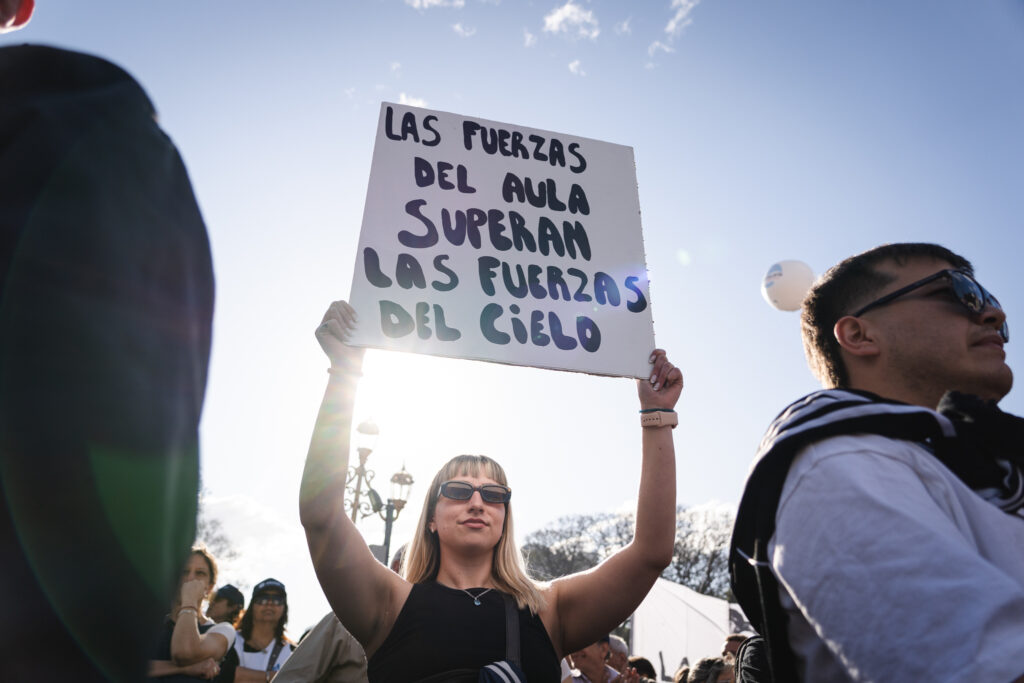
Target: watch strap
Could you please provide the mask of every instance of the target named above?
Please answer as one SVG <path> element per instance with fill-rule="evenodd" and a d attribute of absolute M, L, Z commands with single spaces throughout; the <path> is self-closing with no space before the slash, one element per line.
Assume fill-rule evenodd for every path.
<path fill-rule="evenodd" d="M 675 427 L 678 423 L 678 414 L 674 411 L 656 411 L 652 412 L 641 413 L 640 418 L 641 426 L 645 428 L 651 428 L 667 426 Z"/>

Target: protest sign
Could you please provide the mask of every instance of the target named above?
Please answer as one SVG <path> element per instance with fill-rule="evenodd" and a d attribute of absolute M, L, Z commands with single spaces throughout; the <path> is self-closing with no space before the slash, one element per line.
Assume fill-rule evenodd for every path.
<path fill-rule="evenodd" d="M 361 346 L 617 376 L 647 377 L 654 340 L 649 288 L 643 246 L 634 159 L 631 147 L 398 104 L 382 103 L 350 299 L 360 319 L 350 343 Z"/>

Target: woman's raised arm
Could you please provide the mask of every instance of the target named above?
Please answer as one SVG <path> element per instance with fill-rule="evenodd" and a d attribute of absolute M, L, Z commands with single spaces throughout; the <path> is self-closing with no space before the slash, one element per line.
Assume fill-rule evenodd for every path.
<path fill-rule="evenodd" d="M 545 609 L 544 620 L 559 653 L 563 655 L 590 645 L 625 620 L 638 606 L 672 558 L 676 525 L 675 457 L 671 426 L 639 427 L 642 433 L 642 465 L 634 537 L 631 543 L 594 569 L 557 580 L 552 584 L 550 605 Z M 660 414 L 673 423 L 675 419 L 674 408 L 681 392 L 683 380 L 681 371 L 669 362 L 665 352 L 659 349 L 651 353 L 652 374 L 649 379 L 637 381 L 640 409 L 650 416 Z"/>
<path fill-rule="evenodd" d="M 331 362 L 327 386 L 314 429 L 304 469 L 300 491 L 300 518 L 305 530 L 313 564 L 327 599 L 343 624 L 360 642 L 368 653 L 372 653 L 387 634 L 398 610 L 393 608 L 397 602 L 399 608 L 408 593 L 408 584 L 376 560 L 346 512 L 344 502 L 349 458 L 352 415 L 358 381 L 361 375 L 363 350 L 345 344 L 357 322 L 356 312 L 347 302 L 338 301 L 331 304 L 316 332 L 317 339 Z"/>

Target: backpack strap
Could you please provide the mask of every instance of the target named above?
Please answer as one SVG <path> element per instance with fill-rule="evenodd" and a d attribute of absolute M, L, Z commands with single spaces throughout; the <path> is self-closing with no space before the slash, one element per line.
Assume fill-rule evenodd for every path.
<path fill-rule="evenodd" d="M 275 665 L 284 645 L 283 639 L 275 639 L 275 644 L 270 654 L 266 669 L 267 672 L 271 672 L 275 670 Z"/>
<path fill-rule="evenodd" d="M 771 570 L 770 560 L 767 555 L 767 542 L 759 539 L 755 541 L 754 556 L 754 576 L 757 583 L 757 591 L 762 620 L 761 635 L 764 641 L 764 658 L 767 665 L 767 681 L 799 681 L 796 672 L 796 658 L 789 646 L 787 629 L 788 619 L 781 605 L 778 595 L 778 582 Z"/>
<path fill-rule="evenodd" d="M 506 660 L 521 668 L 519 614 L 517 606 L 511 595 L 503 592 L 502 595 L 504 603 L 506 620 Z"/>
<path fill-rule="evenodd" d="M 522 672 L 520 656 L 519 612 L 515 601 L 511 595 L 501 592 L 505 610 L 506 644 L 505 659 L 491 663 L 481 669 L 476 679 L 477 683 L 526 683 L 526 675 Z"/>

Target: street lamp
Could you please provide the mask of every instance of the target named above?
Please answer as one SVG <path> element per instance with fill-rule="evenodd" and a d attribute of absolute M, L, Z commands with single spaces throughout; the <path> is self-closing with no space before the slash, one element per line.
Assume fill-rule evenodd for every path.
<path fill-rule="evenodd" d="M 367 420 L 357 426 L 356 431 L 356 446 L 359 459 L 359 466 L 349 467 L 346 479 L 346 491 L 349 495 L 346 501 L 346 505 L 350 512 L 353 523 L 357 522 L 360 515 L 365 517 L 380 509 L 373 505 L 372 496 L 376 494 L 372 491 L 371 483 L 375 473 L 371 470 L 366 470 L 366 461 L 372 451 L 379 433 L 379 427 L 371 420 Z M 370 501 L 360 501 L 362 486 L 364 482 L 372 495 Z"/>
<path fill-rule="evenodd" d="M 381 516 L 385 522 L 384 555 L 384 564 L 388 565 L 390 557 L 390 543 L 392 526 L 408 500 L 411 487 L 414 482 L 412 475 L 407 472 L 403 464 L 402 469 L 391 477 L 390 494 L 387 503 L 383 504 L 378 493 L 371 488 L 368 493 L 375 503 L 374 508 Z"/>
<path fill-rule="evenodd" d="M 350 512 L 353 523 L 374 513 L 378 513 L 385 522 L 384 564 L 387 565 L 390 553 L 390 541 L 392 525 L 408 500 L 410 490 L 414 481 L 412 475 L 404 467 L 392 476 L 389 497 L 386 504 L 371 485 L 376 473 L 366 468 L 367 459 L 372 452 L 379 434 L 379 428 L 371 419 L 357 425 L 355 439 L 359 461 L 357 466 L 349 467 L 346 477 L 346 508 Z M 360 500 L 365 485 L 365 499 Z"/>

